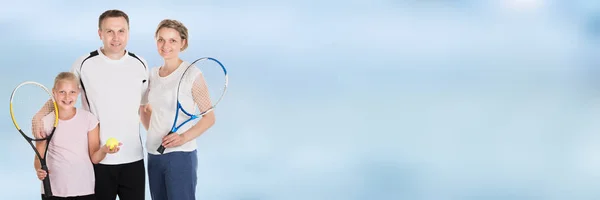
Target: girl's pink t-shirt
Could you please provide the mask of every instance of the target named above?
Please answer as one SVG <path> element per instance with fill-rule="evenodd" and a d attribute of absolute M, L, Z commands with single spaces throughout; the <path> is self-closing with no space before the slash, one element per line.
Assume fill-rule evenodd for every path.
<path fill-rule="evenodd" d="M 89 155 L 88 142 L 88 132 L 95 128 L 98 124 L 97 118 L 89 112 L 82 109 L 76 109 L 76 113 L 74 117 L 68 120 L 59 120 L 58 124 L 50 143 L 47 154 L 47 164 L 53 196 L 64 197 L 94 194 L 95 178 L 93 166 Z M 47 133 L 51 130 L 54 120 L 54 114 L 44 116 L 44 126 Z M 42 194 L 44 193 L 42 183 Z"/>

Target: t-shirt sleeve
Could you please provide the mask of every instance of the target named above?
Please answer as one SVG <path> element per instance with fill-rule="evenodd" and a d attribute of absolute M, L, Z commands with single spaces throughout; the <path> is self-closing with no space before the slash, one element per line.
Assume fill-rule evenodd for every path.
<path fill-rule="evenodd" d="M 81 67 L 83 60 L 89 56 L 89 53 L 88 55 L 82 56 L 75 60 L 75 61 L 72 65 L 70 71 L 72 73 L 76 76 L 78 82 L 79 81 L 81 80 Z M 83 85 L 80 85 L 81 101 L 82 107 L 84 110 L 89 111 L 89 106 L 87 103 L 87 101 L 85 91 L 82 86 Z"/>
<path fill-rule="evenodd" d="M 143 59 L 141 59 L 144 64 L 146 67 L 144 76 L 146 81 L 145 82 L 142 87 L 141 95 L 142 95 L 140 104 L 143 105 L 148 104 L 148 95 L 149 91 L 150 77 L 151 75 L 150 70 L 145 60 Z"/>
<path fill-rule="evenodd" d="M 91 113 L 87 112 L 88 116 L 88 131 L 90 131 L 97 127 L 97 126 L 99 122 L 99 121 L 96 116 Z"/>
<path fill-rule="evenodd" d="M 78 58 L 77 58 L 72 65 L 69 72 L 74 73 L 78 80 L 80 79 L 80 67 L 85 56 L 83 56 Z"/>

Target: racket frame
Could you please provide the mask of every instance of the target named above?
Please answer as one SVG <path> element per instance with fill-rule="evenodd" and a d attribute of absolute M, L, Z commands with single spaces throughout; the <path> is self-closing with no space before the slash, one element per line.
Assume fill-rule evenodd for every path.
<path fill-rule="evenodd" d="M 37 82 L 31 81 L 26 81 L 21 83 L 13 89 L 10 99 L 10 112 L 11 118 L 15 127 L 23 137 L 30 145 L 34 151 L 36 155 L 40 161 L 41 168 L 47 172 L 47 176 L 43 179 L 44 193 L 44 197 L 49 197 L 53 196 L 51 188 L 47 165 L 46 161 L 46 157 L 50 141 L 55 131 L 58 124 L 58 107 L 53 95 L 48 88 L 41 84 Z M 49 95 L 52 102 L 54 108 L 55 118 L 52 129 L 49 135 L 44 138 L 32 138 L 27 136 L 23 131 L 18 124 L 14 114 L 13 105 L 13 101 L 15 94 L 19 88 L 25 85 L 30 85 L 28 84 L 32 84 L 41 88 Z M 32 141 L 46 141 L 46 147 L 44 151 L 44 157 L 42 158 L 41 154 L 37 150 Z"/>
<path fill-rule="evenodd" d="M 166 135 L 169 135 L 177 132 L 179 128 L 180 128 L 187 123 L 191 121 L 199 118 L 214 110 L 217 104 L 221 101 L 225 94 L 227 90 L 228 80 L 228 76 L 227 71 L 223 64 L 215 58 L 209 57 L 203 57 L 196 60 L 190 64 L 182 74 L 180 81 L 179 80 L 176 96 L 177 101 L 175 117 L 170 132 Z M 223 91 L 215 103 L 212 104 L 210 108 L 205 111 L 195 115 L 188 112 L 184 109 L 179 100 L 179 91 L 181 83 L 188 70 L 196 63 L 204 60 L 210 60 L 216 62 L 220 66 L 223 71 L 225 80 L 224 85 Z M 177 123 L 179 115 L 179 111 L 181 111 L 190 118 L 186 120 L 179 125 Z M 166 148 L 161 144 L 157 150 L 161 154 L 163 154 Z"/>

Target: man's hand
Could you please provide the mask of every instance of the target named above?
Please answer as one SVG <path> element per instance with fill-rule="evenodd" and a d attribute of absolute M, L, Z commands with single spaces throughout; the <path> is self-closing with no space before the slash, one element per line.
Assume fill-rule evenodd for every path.
<path fill-rule="evenodd" d="M 151 113 L 152 112 L 152 108 L 150 104 L 147 104 L 143 106 L 145 112 L 147 113 Z"/>
<path fill-rule="evenodd" d="M 47 135 L 45 131 L 44 130 L 44 123 L 42 119 L 37 117 L 34 117 L 32 120 L 32 129 L 33 135 L 36 139 L 45 138 Z"/>

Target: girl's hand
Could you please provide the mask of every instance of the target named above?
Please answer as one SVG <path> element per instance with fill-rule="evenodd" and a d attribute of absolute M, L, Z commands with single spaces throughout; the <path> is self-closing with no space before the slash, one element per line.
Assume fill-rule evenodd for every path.
<path fill-rule="evenodd" d="M 104 153 L 111 154 L 117 153 L 120 149 L 120 148 L 122 145 L 122 144 L 120 141 L 117 147 L 116 145 L 112 150 L 107 146 L 109 145 L 102 145 L 100 150 Z"/>
<path fill-rule="evenodd" d="M 45 170 L 41 169 L 37 169 L 36 171 L 38 172 L 36 173 L 39 180 L 44 180 L 46 178 L 47 174 L 47 172 Z"/>

